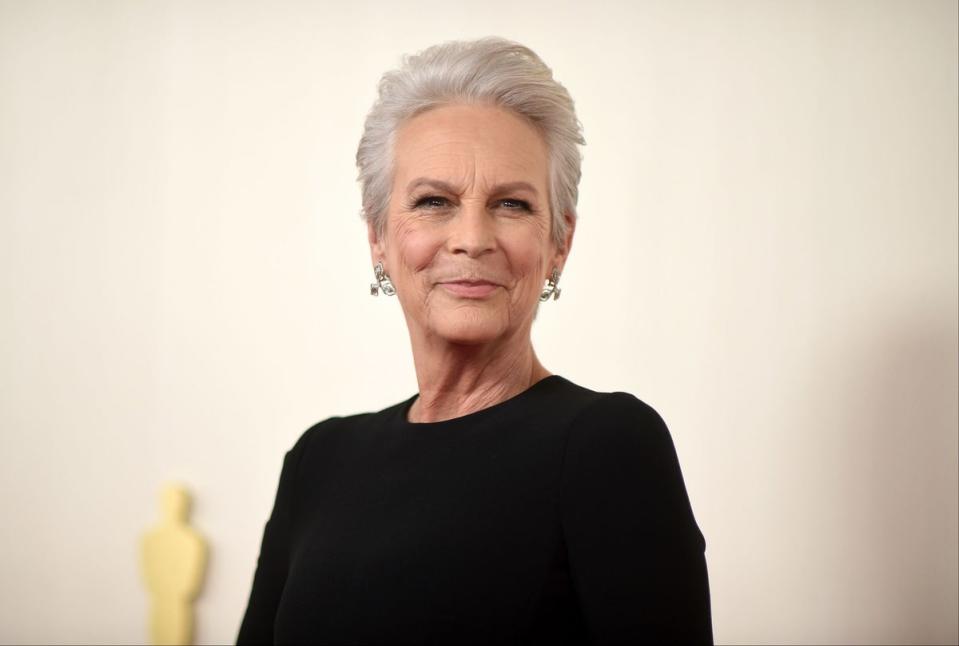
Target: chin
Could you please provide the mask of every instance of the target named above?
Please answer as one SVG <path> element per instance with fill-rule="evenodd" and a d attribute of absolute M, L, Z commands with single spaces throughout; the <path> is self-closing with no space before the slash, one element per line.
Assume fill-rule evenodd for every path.
<path fill-rule="evenodd" d="M 452 343 L 468 345 L 478 345 L 491 342 L 503 336 L 506 331 L 506 326 L 500 317 L 460 310 L 445 316 L 434 328 L 439 336 Z"/>

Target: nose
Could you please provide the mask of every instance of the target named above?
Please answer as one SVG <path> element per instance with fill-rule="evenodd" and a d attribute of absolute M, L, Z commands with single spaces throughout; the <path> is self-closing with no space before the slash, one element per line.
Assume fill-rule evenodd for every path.
<path fill-rule="evenodd" d="M 493 217 L 479 200 L 475 202 L 464 200 L 457 214 L 450 222 L 450 227 L 448 239 L 448 248 L 451 253 L 464 253 L 471 258 L 475 258 L 495 250 L 496 246 L 495 223 Z"/>

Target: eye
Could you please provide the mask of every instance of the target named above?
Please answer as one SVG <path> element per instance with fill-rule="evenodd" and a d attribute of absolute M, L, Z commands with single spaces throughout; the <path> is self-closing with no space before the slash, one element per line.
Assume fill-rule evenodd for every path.
<path fill-rule="evenodd" d="M 421 208 L 421 207 L 429 209 L 442 208 L 449 205 L 449 200 L 443 197 L 430 195 L 432 196 L 427 196 L 414 200 L 414 208 Z"/>
<path fill-rule="evenodd" d="M 530 211 L 532 210 L 529 203 L 523 200 L 508 198 L 500 201 L 500 203 L 510 210 L 517 210 Z"/>

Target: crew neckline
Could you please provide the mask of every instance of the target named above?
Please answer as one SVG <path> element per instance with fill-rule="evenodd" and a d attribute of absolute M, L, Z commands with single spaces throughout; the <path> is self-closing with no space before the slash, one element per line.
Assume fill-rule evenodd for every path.
<path fill-rule="evenodd" d="M 536 382 L 525 390 L 503 401 L 473 412 L 458 417 L 432 422 L 412 422 L 408 420 L 408 413 L 413 403 L 419 396 L 418 392 L 397 406 L 396 423 L 402 428 L 420 430 L 438 428 L 447 428 L 472 423 L 483 420 L 492 416 L 505 413 L 525 403 L 537 393 L 544 390 L 551 384 L 566 380 L 558 374 L 551 374 Z"/>

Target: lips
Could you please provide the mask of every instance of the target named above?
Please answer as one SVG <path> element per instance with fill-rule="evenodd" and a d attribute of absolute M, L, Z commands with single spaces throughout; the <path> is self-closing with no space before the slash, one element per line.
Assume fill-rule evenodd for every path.
<path fill-rule="evenodd" d="M 461 298 L 483 298 L 489 295 L 497 289 L 499 285 L 492 282 L 481 280 L 456 280 L 440 282 L 440 285 L 450 293 Z"/>
<path fill-rule="evenodd" d="M 497 286 L 498 284 L 490 281 L 482 280 L 473 280 L 464 279 L 460 280 L 454 280 L 442 281 L 442 284 L 450 284 L 473 285 L 488 285 Z"/>

